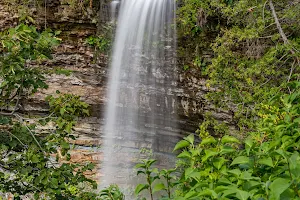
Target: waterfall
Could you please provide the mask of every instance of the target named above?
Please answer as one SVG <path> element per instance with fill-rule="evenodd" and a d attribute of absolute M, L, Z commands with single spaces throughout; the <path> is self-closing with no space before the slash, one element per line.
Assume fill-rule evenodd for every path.
<path fill-rule="evenodd" d="M 175 90 L 177 86 L 176 62 L 175 55 L 176 45 L 175 38 L 176 34 L 175 29 L 175 0 L 121 0 L 120 5 L 117 22 L 116 33 L 113 49 L 108 82 L 107 102 L 106 106 L 104 132 L 102 149 L 104 156 L 101 173 L 103 176 L 100 181 L 100 185 L 105 186 L 113 183 L 126 185 L 134 183 L 133 167 L 137 161 L 140 148 L 146 148 L 151 149 L 156 157 L 161 158 L 158 164 L 165 166 L 169 161 L 168 159 L 172 160 L 170 154 L 178 138 L 178 133 L 176 125 L 176 110 L 175 105 L 176 99 Z M 115 15 L 117 1 L 113 1 L 113 5 L 112 9 Z"/>

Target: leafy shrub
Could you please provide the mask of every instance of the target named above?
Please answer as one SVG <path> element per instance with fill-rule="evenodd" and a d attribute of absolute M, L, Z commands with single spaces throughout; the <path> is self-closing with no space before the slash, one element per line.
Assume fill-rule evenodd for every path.
<path fill-rule="evenodd" d="M 85 191 L 86 186 L 97 188 L 96 182 L 85 177 L 84 172 L 91 170 L 95 167 L 91 163 L 81 164 L 72 164 L 64 161 L 70 160 L 70 156 L 69 151 L 71 148 L 69 141 L 76 138 L 72 135 L 72 130 L 79 116 L 83 117 L 89 115 L 89 105 L 81 101 L 79 97 L 70 94 L 58 95 L 58 97 L 48 96 L 47 100 L 49 104 L 50 115 L 39 118 L 27 118 L 22 111 L 20 104 L 21 100 L 26 98 L 38 90 L 49 87 L 45 82 L 45 78 L 39 69 L 34 67 L 30 66 L 30 62 L 34 62 L 39 63 L 47 59 L 51 58 L 51 51 L 54 46 L 58 44 L 60 39 L 56 38 L 56 34 L 48 30 L 41 33 L 37 31 L 35 27 L 21 24 L 16 27 L 8 29 L 0 34 L 1 39 L 0 54 L 0 76 L 1 82 L 0 89 L 0 101 L 1 105 L 0 122 L 0 138 L 1 142 L 0 147 L 0 191 L 4 193 L 12 193 L 15 199 L 21 199 L 21 196 L 29 194 L 35 199 L 96 199 L 97 193 L 89 192 Z M 50 130 L 46 125 L 53 126 Z"/>
<path fill-rule="evenodd" d="M 174 151 L 181 150 L 180 154 L 178 154 L 177 171 L 181 174 L 177 179 L 174 184 L 176 191 L 167 199 L 173 199 L 177 200 L 186 199 L 192 200 L 207 199 L 238 199 L 242 200 L 253 199 L 295 199 L 300 198 L 300 158 L 299 154 L 300 138 L 300 82 L 293 82 L 288 85 L 294 91 L 290 94 L 278 95 L 271 99 L 267 105 L 263 105 L 260 114 L 261 118 L 257 122 L 257 131 L 251 133 L 245 140 L 241 140 L 229 135 L 225 135 L 218 139 L 211 136 L 204 130 L 207 126 L 202 127 L 202 131 L 198 131 L 201 142 L 196 142 L 194 134 L 189 135 L 175 145 Z M 149 169 L 156 160 L 147 160 L 140 164 L 136 165 L 139 169 L 138 174 L 142 173 L 147 175 L 147 184 L 141 184 L 137 186 L 136 193 L 146 189 L 153 193 L 151 186 L 155 179 L 159 179 L 159 173 L 157 169 Z"/>

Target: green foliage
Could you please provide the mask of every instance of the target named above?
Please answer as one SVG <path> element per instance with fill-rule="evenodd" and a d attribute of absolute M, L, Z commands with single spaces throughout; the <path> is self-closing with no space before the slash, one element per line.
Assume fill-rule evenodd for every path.
<path fill-rule="evenodd" d="M 141 163 L 140 163 L 135 166 L 137 169 L 137 175 L 142 174 L 144 174 L 146 177 L 147 183 L 145 184 L 139 184 L 136 186 L 135 193 L 136 195 L 140 194 L 143 190 L 148 190 L 150 195 L 151 200 L 153 200 L 153 193 L 156 191 L 153 191 L 153 184 L 155 180 L 159 178 L 158 173 L 159 173 L 157 168 L 151 168 L 152 164 L 156 162 L 156 160 L 152 159 L 144 159 L 146 160 L 141 160 Z"/>
<path fill-rule="evenodd" d="M 183 0 L 178 12 L 178 20 L 179 50 L 178 54 L 181 58 L 183 69 L 187 69 L 193 66 L 198 67 L 199 75 L 205 76 L 208 80 L 207 86 L 217 89 L 207 94 L 207 99 L 214 103 L 217 108 L 224 108 L 233 112 L 233 121 L 242 132 L 255 130 L 255 120 L 262 102 L 266 103 L 269 98 L 288 88 L 285 86 L 291 81 L 296 80 L 299 75 L 299 53 L 300 41 L 299 22 L 299 4 L 290 4 L 286 1 L 274 1 L 275 9 L 279 22 L 288 40 L 284 42 L 282 34 L 279 33 L 278 26 L 274 23 L 275 18 L 270 9 L 269 1 L 250 1 L 246 0 L 232 1 L 206 0 L 201 1 L 193 0 Z"/>
<path fill-rule="evenodd" d="M 117 185 L 110 185 L 110 186 L 100 191 L 99 198 L 101 200 L 124 200 L 125 198 L 124 194 L 122 193 Z"/>
<path fill-rule="evenodd" d="M 92 164 L 69 164 L 65 163 L 61 164 L 57 163 L 61 159 L 69 160 L 71 155 L 67 152 L 71 149 L 68 140 L 75 138 L 70 134 L 72 128 L 75 124 L 74 121 L 75 117 L 81 116 L 83 114 L 77 110 L 81 107 L 86 107 L 83 102 L 78 102 L 77 97 L 69 95 L 50 99 L 50 108 L 53 112 L 47 117 L 40 120 L 40 124 L 51 122 L 55 124 L 56 128 L 51 132 L 44 133 L 42 137 L 37 128 L 37 124 L 29 124 L 24 121 L 24 118 L 19 115 L 15 115 L 20 122 L 15 123 L 10 117 L 2 117 L 1 125 L 6 127 L 1 130 L 1 168 L 5 170 L 0 174 L 0 188 L 2 192 L 11 192 L 17 199 L 19 195 L 32 194 L 36 199 L 42 199 L 46 198 L 55 199 L 72 199 L 80 197 L 82 195 L 86 195 L 81 184 L 89 184 L 96 189 L 97 184 L 93 181 L 86 178 L 83 173 L 94 168 Z M 66 113 L 63 114 L 57 110 L 57 103 L 53 102 L 60 102 L 62 108 L 66 109 Z M 56 160 L 52 157 L 56 155 Z"/>
<path fill-rule="evenodd" d="M 106 24 L 102 26 L 102 29 L 101 34 L 97 35 L 94 36 L 94 35 L 88 37 L 85 42 L 90 46 L 94 47 L 96 51 L 96 53 L 103 53 L 108 54 L 111 49 L 112 45 L 112 38 L 113 28 L 112 24 Z"/>
<path fill-rule="evenodd" d="M 49 31 L 45 31 L 41 33 L 38 33 L 35 27 L 21 24 L 16 27 L 8 30 L 0 34 L 1 43 L 0 50 L 0 69 L 1 67 L 0 76 L 2 81 L 0 86 L 1 92 L 1 106 L 9 106 L 13 100 L 18 99 L 23 95 L 29 95 L 36 92 L 40 88 L 47 88 L 44 76 L 40 72 L 38 68 L 29 67 L 29 62 L 34 61 L 38 62 L 51 57 L 51 48 L 59 43 L 59 39 L 54 36 L 56 35 Z"/>
<path fill-rule="evenodd" d="M 111 41 L 106 38 L 102 36 L 91 36 L 86 39 L 86 43 L 89 44 L 89 45 L 94 47 L 101 52 L 105 52 L 110 49 L 111 43 Z"/>
<path fill-rule="evenodd" d="M 176 192 L 171 194 L 168 199 L 173 199 L 177 200 L 186 199 L 192 200 L 211 199 L 238 199 L 242 200 L 253 199 L 296 199 L 300 198 L 300 157 L 299 153 L 300 139 L 300 82 L 292 82 L 288 85 L 291 90 L 291 93 L 275 96 L 264 105 L 260 111 L 261 118 L 257 120 L 257 131 L 253 132 L 244 140 L 240 140 L 224 132 L 219 139 L 212 137 L 209 132 L 214 133 L 220 129 L 219 125 L 210 127 L 211 131 L 208 131 L 209 125 L 217 122 L 204 122 L 198 131 L 199 140 L 196 140 L 193 133 L 177 143 L 174 150 L 179 151 L 176 171 L 180 174 L 174 186 Z M 149 168 L 155 160 L 148 160 L 138 165 L 139 170 L 138 173 L 143 173 L 155 179 L 159 173 L 153 173 Z M 144 189 L 149 189 L 149 183 L 137 186 L 138 193 Z"/>
<path fill-rule="evenodd" d="M 175 177 L 171 175 L 175 170 L 176 169 L 170 169 L 168 170 L 164 169 L 160 171 L 156 168 L 151 167 L 157 161 L 153 159 L 142 159 L 139 164 L 138 164 L 134 167 L 137 168 L 137 175 L 144 175 L 145 178 L 147 182 L 146 184 L 139 184 L 137 185 L 135 190 L 135 194 L 140 196 L 144 193 L 141 192 L 147 189 L 150 196 L 150 199 L 153 200 L 154 198 L 154 194 L 158 192 L 164 192 L 168 195 L 167 196 L 163 195 L 164 198 L 170 198 L 171 196 L 171 188 L 172 190 L 174 184 L 173 181 Z"/>
<path fill-rule="evenodd" d="M 71 75 L 73 71 L 71 70 L 66 69 L 58 67 L 57 67 L 52 71 L 56 74 L 59 75 L 63 75 L 70 76 Z"/>
<path fill-rule="evenodd" d="M 68 94 L 46 97 L 49 104 L 50 115 L 39 118 L 26 118 L 21 112 L 20 106 L 19 102 L 35 92 L 39 89 L 47 88 L 45 78 L 38 68 L 31 66 L 32 62 L 39 63 L 51 57 L 51 49 L 58 44 L 59 40 L 51 31 L 38 32 L 35 27 L 22 24 L 18 26 L 10 29 L 0 34 L 1 39 L 0 56 L 0 62 L 1 94 L 0 98 L 1 106 L 0 121 L 0 138 L 1 142 L 0 149 L 0 191 L 3 193 L 12 193 L 15 199 L 20 199 L 22 195 L 30 194 L 35 199 L 96 199 L 100 196 L 96 193 L 84 191 L 86 187 L 97 188 L 96 182 L 85 177 L 84 173 L 93 169 L 94 165 L 89 163 L 83 164 L 72 164 L 67 162 L 70 158 L 69 150 L 71 149 L 69 141 L 76 138 L 72 135 L 72 130 L 78 117 L 83 117 L 89 115 L 89 105 L 79 100 L 78 96 Z M 11 110 L 11 105 L 15 106 Z M 49 126 L 54 128 L 49 129 Z M 48 128 L 44 127 L 46 124 Z"/>

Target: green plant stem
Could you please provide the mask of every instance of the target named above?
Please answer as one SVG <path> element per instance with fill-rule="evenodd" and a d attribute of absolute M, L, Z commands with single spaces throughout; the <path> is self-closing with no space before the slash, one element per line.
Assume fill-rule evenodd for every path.
<path fill-rule="evenodd" d="M 153 194 L 151 185 L 150 176 L 148 173 L 147 177 L 147 181 L 149 185 L 149 191 L 151 200 L 153 200 Z"/>
<path fill-rule="evenodd" d="M 170 187 L 169 177 L 167 177 L 167 189 L 168 197 L 171 198 Z"/>

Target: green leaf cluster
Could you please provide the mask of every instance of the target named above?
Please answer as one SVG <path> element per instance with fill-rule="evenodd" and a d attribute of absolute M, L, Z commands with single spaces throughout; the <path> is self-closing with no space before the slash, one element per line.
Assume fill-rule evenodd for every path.
<path fill-rule="evenodd" d="M 86 38 L 85 43 L 94 48 L 96 52 L 96 55 L 100 53 L 108 54 L 112 47 L 112 36 L 114 25 L 110 23 L 105 23 L 107 24 L 102 25 L 102 29 L 101 34 L 93 35 L 90 36 Z"/>
<path fill-rule="evenodd" d="M 72 132 L 78 117 L 83 117 L 89 115 L 89 105 L 80 100 L 79 96 L 68 94 L 47 97 L 50 114 L 39 118 L 27 116 L 22 111 L 21 101 L 37 91 L 39 89 L 47 88 L 44 76 L 38 68 L 33 66 L 32 63 L 38 64 L 50 58 L 52 48 L 60 42 L 55 33 L 48 30 L 40 32 L 33 26 L 22 24 L 17 26 L 0 33 L 1 44 L 0 49 L 0 77 L 1 81 L 0 90 L 1 113 L 0 114 L 0 166 L 1 170 L 0 175 L 0 193 L 12 193 L 15 199 L 21 199 L 23 195 L 30 195 L 35 199 L 100 199 L 99 194 L 85 190 L 88 187 L 95 189 L 97 188 L 96 182 L 85 177 L 84 173 L 93 169 L 94 164 L 90 163 L 73 164 L 68 162 L 71 157 L 69 150 L 73 147 L 68 143 L 75 138 Z"/>
<path fill-rule="evenodd" d="M 151 200 L 155 199 L 154 198 L 154 194 L 160 192 L 160 193 L 164 193 L 162 197 L 166 199 L 171 198 L 171 190 L 174 184 L 175 177 L 171 174 L 176 171 L 174 170 L 176 169 L 165 169 L 159 170 L 151 166 L 157 161 L 154 159 L 142 159 L 135 167 L 137 170 L 137 175 L 141 176 L 142 175 L 144 176 L 146 180 L 146 184 L 138 184 L 135 189 L 135 194 L 138 196 L 148 196 L 142 193 L 144 190 L 148 190 L 149 195 Z"/>
<path fill-rule="evenodd" d="M 241 200 L 254 199 L 266 200 L 269 199 L 300 199 L 300 157 L 299 153 L 300 141 L 300 82 L 293 82 L 288 85 L 292 90 L 292 92 L 284 95 L 278 95 L 269 100 L 267 105 L 260 111 L 260 117 L 257 121 L 257 131 L 251 133 L 244 139 L 239 139 L 231 135 L 226 134 L 218 138 L 212 137 L 209 132 L 205 132 L 206 125 L 197 134 L 191 134 L 176 144 L 174 151 L 180 151 L 177 157 L 178 159 L 176 170 L 178 177 L 173 179 L 171 186 L 173 190 L 168 198 L 162 196 L 162 199 L 187 200 L 216 199 L 237 199 Z M 158 177 L 148 168 L 155 160 L 147 160 L 137 166 L 141 169 L 140 173 L 144 173 L 154 178 Z M 150 185 L 148 181 L 148 184 L 142 184 L 137 187 L 137 193 L 144 189 L 149 189 Z"/>
<path fill-rule="evenodd" d="M 276 23 L 269 4 L 271 1 L 251 1 L 245 0 L 231 1 L 209 0 L 197 1 L 199 0 L 182 0 L 178 10 L 178 17 L 177 22 L 179 39 L 178 44 L 179 48 L 178 53 L 183 69 L 194 69 L 194 76 L 203 76 L 208 79 L 207 86 L 213 90 L 206 95 L 207 99 L 215 104 L 216 108 L 225 108 L 233 113 L 233 122 L 241 132 L 255 130 L 255 120 L 260 109 L 260 103 L 266 103 L 269 98 L 288 89 L 287 83 L 295 80 L 299 80 L 299 67 L 300 63 L 299 56 L 300 39 L 299 12 L 299 4 L 290 3 L 286 1 L 278 0 L 272 2 L 275 6 L 275 11 L 281 27 L 288 39 L 284 41 L 283 36 L 280 32 Z"/>
<path fill-rule="evenodd" d="M 30 95 L 35 92 L 40 88 L 47 88 L 47 84 L 45 82 L 45 77 L 40 72 L 39 68 L 30 67 L 30 62 L 41 62 L 46 59 L 51 58 L 51 48 L 59 43 L 59 39 L 54 36 L 56 35 L 47 30 L 41 33 L 38 32 L 35 27 L 21 24 L 16 27 L 8 29 L 0 34 L 0 39 L 1 43 L 0 48 L 0 79 L 1 77 L 0 92 L 1 97 L 0 102 L 0 106 L 11 106 L 17 98 L 18 99 L 24 95 Z"/>

